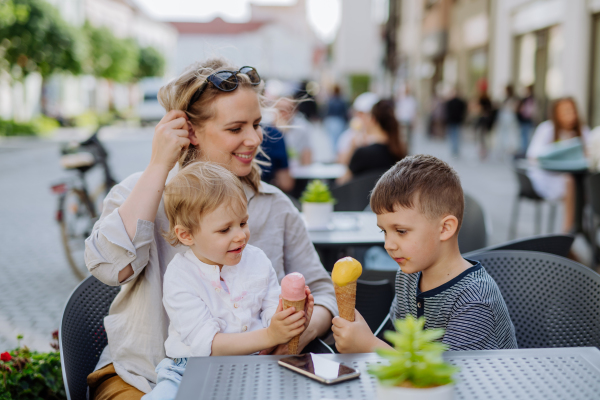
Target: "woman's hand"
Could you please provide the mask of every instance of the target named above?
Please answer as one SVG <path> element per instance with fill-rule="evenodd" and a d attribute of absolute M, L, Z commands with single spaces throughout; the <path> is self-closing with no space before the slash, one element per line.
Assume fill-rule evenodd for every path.
<path fill-rule="evenodd" d="M 278 308 L 271 320 L 271 322 L 267 330 L 270 340 L 271 345 L 287 344 L 292 338 L 301 334 L 306 328 L 305 326 L 306 320 L 304 311 L 296 311 L 294 306 L 284 310 L 283 309 L 282 301 L 280 298 Z"/>
<path fill-rule="evenodd" d="M 188 147 L 190 143 L 188 127 L 188 117 L 183 111 L 177 110 L 170 110 L 156 126 L 152 144 L 152 153 L 150 163 L 152 165 L 159 165 L 165 168 L 169 171 L 174 167 L 180 156 L 182 150 Z"/>
<path fill-rule="evenodd" d="M 306 320 L 305 326 L 308 327 L 310 323 L 314 308 L 314 298 L 308 286 L 305 286 L 306 299 L 304 311 L 305 312 Z"/>

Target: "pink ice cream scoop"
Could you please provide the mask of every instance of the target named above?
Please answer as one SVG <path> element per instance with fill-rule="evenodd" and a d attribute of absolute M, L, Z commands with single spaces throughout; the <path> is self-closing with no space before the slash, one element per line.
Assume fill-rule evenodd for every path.
<path fill-rule="evenodd" d="M 281 283 L 281 290 L 282 298 L 291 301 L 298 301 L 302 300 L 306 298 L 305 287 L 305 279 L 303 275 L 297 272 L 288 274 L 284 277 Z"/>

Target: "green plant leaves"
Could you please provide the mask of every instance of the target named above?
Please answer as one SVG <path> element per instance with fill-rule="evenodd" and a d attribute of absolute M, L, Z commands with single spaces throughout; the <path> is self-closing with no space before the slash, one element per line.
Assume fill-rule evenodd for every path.
<path fill-rule="evenodd" d="M 407 381 L 416 387 L 429 387 L 445 385 L 453 382 L 452 377 L 459 369 L 450 365 L 443 360 L 442 355 L 447 349 L 446 345 L 438 341 L 444 334 L 444 329 L 434 329 L 424 330 L 425 321 L 424 317 L 417 319 L 410 315 L 404 319 L 394 321 L 395 331 L 386 331 L 383 336 L 394 346 L 394 350 L 390 349 L 377 349 L 377 353 L 383 358 L 387 360 L 389 364 L 370 367 L 368 372 L 378 378 L 383 385 L 397 386 Z"/>
<path fill-rule="evenodd" d="M 336 201 L 332 196 L 328 186 L 320 180 L 312 180 L 307 186 L 300 199 L 300 202 L 305 203 L 335 203 Z"/>

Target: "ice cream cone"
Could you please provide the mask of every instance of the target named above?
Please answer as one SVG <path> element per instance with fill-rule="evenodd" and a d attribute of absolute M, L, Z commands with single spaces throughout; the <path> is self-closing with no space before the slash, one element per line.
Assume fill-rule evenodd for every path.
<path fill-rule="evenodd" d="M 352 322 L 355 320 L 355 311 L 357 281 L 353 281 L 344 286 L 339 286 L 334 282 L 334 286 L 338 307 L 340 317 Z"/>
<path fill-rule="evenodd" d="M 293 301 L 282 299 L 283 307 L 283 311 L 291 307 L 295 307 L 296 312 L 299 311 L 304 311 L 305 304 L 306 298 L 298 301 Z M 299 354 L 299 340 L 300 334 L 289 341 L 288 344 L 289 355 L 295 355 Z"/>

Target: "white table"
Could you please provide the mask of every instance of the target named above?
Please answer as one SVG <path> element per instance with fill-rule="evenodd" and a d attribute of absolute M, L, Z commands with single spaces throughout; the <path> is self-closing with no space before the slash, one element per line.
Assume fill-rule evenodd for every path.
<path fill-rule="evenodd" d="M 455 390 L 455 400 L 534 399 L 546 400 L 557 399 L 577 400 L 582 399 L 600 399 L 600 352 L 596 347 L 586 348 L 567 348 L 448 352 L 444 356 L 450 363 L 460 367 Z M 330 386 L 322 384 L 277 365 L 277 360 L 286 356 L 247 356 L 190 358 L 176 400 L 209 399 L 253 399 L 268 400 L 353 399 L 376 400 L 376 381 L 366 370 L 368 364 L 382 361 L 375 353 L 338 355 L 330 354 L 323 356 L 361 370 L 361 378 Z"/>
<path fill-rule="evenodd" d="M 376 214 L 369 212 L 334 212 L 328 230 L 309 230 L 309 235 L 314 245 L 319 247 L 334 246 L 380 245 L 384 243 L 384 235 L 381 230 L 377 225 L 377 219 Z"/>
<path fill-rule="evenodd" d="M 315 179 L 330 180 L 334 180 L 343 176 L 346 172 L 346 166 L 342 164 L 331 164 L 313 163 L 313 164 L 302 166 L 295 166 L 290 168 L 290 173 L 293 178 L 311 180 Z"/>

